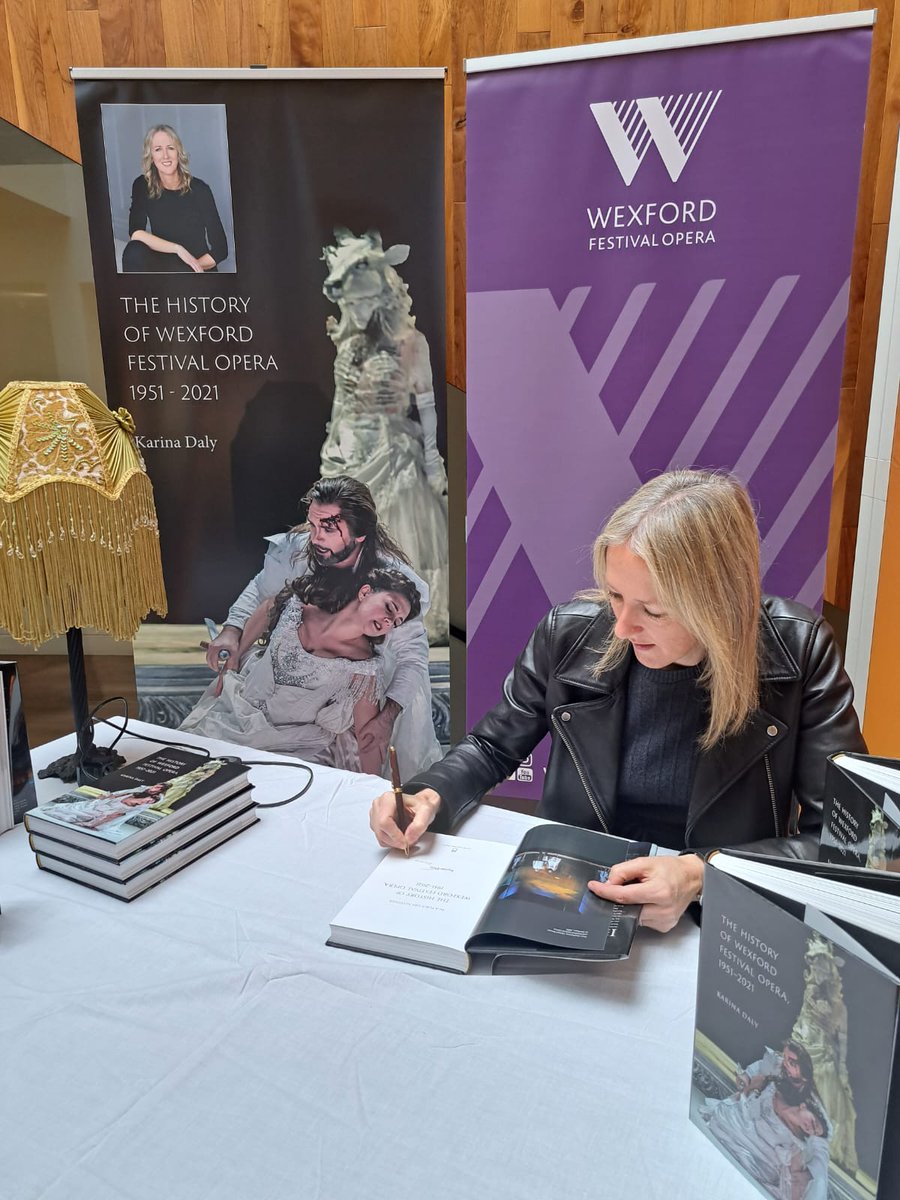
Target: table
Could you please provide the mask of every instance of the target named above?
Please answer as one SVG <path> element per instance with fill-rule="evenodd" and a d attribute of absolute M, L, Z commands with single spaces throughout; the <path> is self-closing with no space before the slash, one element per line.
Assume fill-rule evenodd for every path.
<path fill-rule="evenodd" d="M 642 929 L 631 958 L 584 975 L 464 977 L 324 946 L 330 921 L 381 856 L 367 825 L 367 806 L 385 782 L 317 767 L 314 787 L 301 801 L 261 813 L 261 822 L 129 905 L 37 869 L 21 826 L 0 838 L 0 1192 L 2 1200 L 434 1200 L 550 1196 L 568 1199 L 625 1193 L 641 1200 L 701 1200 L 758 1195 L 688 1121 L 697 931 L 685 922 L 665 937 Z M 515 841 L 529 818 L 485 807 L 466 824 L 465 834 Z M 252 768 L 259 800 L 276 800 L 296 790 L 302 773 L 285 768 Z M 256 758 L 266 755 L 178 732 L 171 739 Z M 35 750 L 36 769 L 64 751 L 71 738 Z M 130 736 L 118 746 L 130 761 L 155 749 Z M 41 781 L 41 801 L 64 789 L 57 781 Z M 132 721 L 137 734 L 166 737 L 166 731 Z"/>

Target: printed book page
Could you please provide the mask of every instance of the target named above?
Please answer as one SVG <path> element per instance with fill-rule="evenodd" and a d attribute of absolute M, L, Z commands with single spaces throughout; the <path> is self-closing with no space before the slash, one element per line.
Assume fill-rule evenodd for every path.
<path fill-rule="evenodd" d="M 836 754 L 834 759 L 835 764 L 850 774 L 855 775 L 886 788 L 897 789 L 900 785 L 900 768 L 890 767 L 880 763 L 856 758 L 848 754 Z"/>
<path fill-rule="evenodd" d="M 470 951 L 512 949 L 521 946 L 553 947 L 567 952 L 605 954 L 614 957 L 626 957 L 634 935 L 640 907 L 615 905 L 594 895 L 588 886 L 591 881 L 606 882 L 612 865 L 623 860 L 644 856 L 654 848 L 647 843 L 631 842 L 593 831 L 556 824 L 533 827 L 523 837 L 470 944 Z"/>
<path fill-rule="evenodd" d="M 854 955 L 874 969 L 886 975 L 896 983 L 900 984 L 900 979 L 891 971 L 889 967 L 837 922 L 810 905 L 805 905 L 803 919 L 806 926 L 812 930 L 819 933 L 844 950 Z"/>
<path fill-rule="evenodd" d="M 860 888 L 854 885 L 805 874 L 786 866 L 772 866 L 767 863 L 759 863 L 720 852 L 712 860 L 712 864 L 718 871 L 762 888 L 767 891 L 822 910 L 834 917 L 847 921 L 885 937 L 897 940 L 900 935 L 900 914 L 896 896 L 889 893 Z"/>
<path fill-rule="evenodd" d="M 505 844 L 439 834 L 425 834 L 408 858 L 399 852 L 390 851 L 332 922 L 332 929 L 362 931 L 384 938 L 449 947 L 463 953 L 465 944 L 510 860 L 514 847 Z"/>

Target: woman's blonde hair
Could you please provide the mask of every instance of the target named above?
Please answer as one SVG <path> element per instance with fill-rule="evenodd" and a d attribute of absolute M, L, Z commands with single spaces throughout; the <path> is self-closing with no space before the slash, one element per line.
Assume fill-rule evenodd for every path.
<path fill-rule="evenodd" d="M 185 194 L 190 191 L 192 176 L 188 169 L 188 155 L 178 134 L 169 124 L 158 124 L 151 127 L 145 135 L 142 153 L 142 172 L 146 182 L 150 198 L 155 199 L 159 197 L 163 189 L 158 170 L 152 160 L 152 140 L 156 133 L 162 132 L 172 139 L 177 151 L 179 177 L 181 181 L 179 192 Z"/>
<path fill-rule="evenodd" d="M 642 486 L 612 514 L 593 545 L 593 568 L 597 589 L 589 598 L 608 605 L 606 585 L 606 557 L 609 546 L 626 546 L 647 564 L 660 606 L 705 648 L 705 657 L 700 681 L 709 692 L 709 722 L 699 744 L 706 751 L 722 738 L 739 732 L 758 703 L 760 595 L 759 536 L 753 507 L 745 488 L 731 475 L 701 470 L 679 470 L 660 475 Z M 613 634 L 593 671 L 598 676 L 621 661 L 627 652 L 629 643 Z"/>

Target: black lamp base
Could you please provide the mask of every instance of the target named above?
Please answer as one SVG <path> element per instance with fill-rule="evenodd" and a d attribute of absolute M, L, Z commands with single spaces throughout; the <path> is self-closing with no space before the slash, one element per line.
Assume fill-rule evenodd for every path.
<path fill-rule="evenodd" d="M 77 748 L 73 753 L 63 756 L 38 772 L 39 778 L 58 778 L 67 783 L 76 782 L 80 785 L 92 786 L 105 775 L 124 764 L 125 759 L 111 748 L 95 746 L 93 739 L 93 731 L 88 705 L 82 634 L 80 627 L 67 630 L 67 646 L 70 680 L 70 689 L 77 742 Z"/>
<path fill-rule="evenodd" d="M 92 745 L 84 758 L 80 749 L 59 758 L 38 772 L 39 778 L 58 778 L 64 782 L 75 782 L 79 785 L 92 786 L 104 776 L 124 764 L 126 759 L 113 749 Z"/>

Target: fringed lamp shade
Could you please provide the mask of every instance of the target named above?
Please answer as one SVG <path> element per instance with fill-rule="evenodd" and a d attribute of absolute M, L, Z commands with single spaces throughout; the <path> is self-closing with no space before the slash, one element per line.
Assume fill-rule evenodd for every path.
<path fill-rule="evenodd" d="M 37 645 L 74 627 L 90 626 L 122 640 L 132 639 L 150 609 L 165 617 L 167 608 L 152 487 L 134 439 L 135 424 L 125 408 L 112 411 L 81 382 L 11 382 L 0 394 L 0 624 L 17 640 Z"/>

